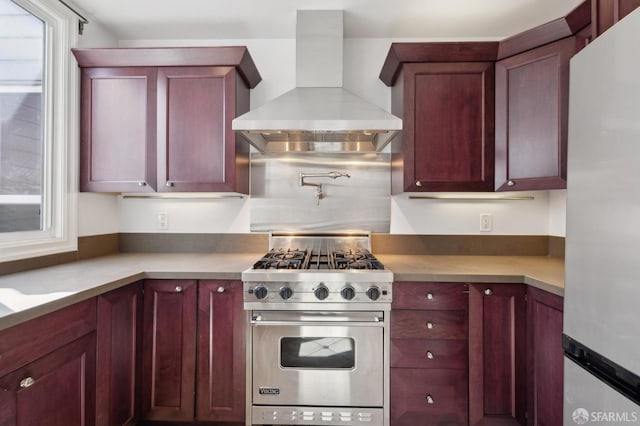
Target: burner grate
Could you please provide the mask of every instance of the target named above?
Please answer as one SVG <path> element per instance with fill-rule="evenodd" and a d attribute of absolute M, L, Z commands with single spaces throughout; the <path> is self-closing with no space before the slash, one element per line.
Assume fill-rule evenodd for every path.
<path fill-rule="evenodd" d="M 272 249 L 264 256 L 254 264 L 253 269 L 308 269 L 309 258 L 309 254 L 307 250 L 291 249 L 283 250 L 285 249 Z"/>
<path fill-rule="evenodd" d="M 328 251 L 320 250 L 278 249 L 272 249 L 263 257 L 254 264 L 253 269 L 285 269 L 304 270 L 308 269 L 329 270 L 333 269 L 342 270 L 356 269 L 379 270 L 383 270 L 384 266 L 375 256 L 365 249 Z"/>

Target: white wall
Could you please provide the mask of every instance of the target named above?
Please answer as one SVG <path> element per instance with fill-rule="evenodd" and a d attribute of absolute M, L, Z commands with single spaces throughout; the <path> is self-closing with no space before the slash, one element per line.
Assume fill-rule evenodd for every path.
<path fill-rule="evenodd" d="M 392 197 L 391 224 L 391 233 L 400 234 L 477 234 L 518 235 L 522 234 L 533 235 L 549 235 L 549 196 L 548 191 L 535 191 L 526 193 L 508 194 L 501 193 L 495 195 L 501 197 L 512 195 L 533 197 L 533 200 L 450 200 L 437 200 L 409 199 L 408 193 Z M 480 232 L 480 214 L 491 214 L 492 232 Z M 471 193 L 467 194 L 454 194 L 460 196 L 468 195 L 474 197 L 479 195 Z M 444 195 L 439 193 L 431 193 L 427 195 Z"/>
<path fill-rule="evenodd" d="M 566 190 L 555 190 L 549 192 L 549 235 L 562 237 L 566 236 L 566 212 L 567 194 Z"/>
<path fill-rule="evenodd" d="M 118 197 L 111 194 L 85 193 L 80 193 L 78 199 L 78 235 L 82 236 L 97 235 L 115 233 L 119 232 L 119 222 Z"/>
<path fill-rule="evenodd" d="M 391 233 L 442 234 L 479 234 L 479 214 L 490 213 L 493 219 L 493 234 L 506 235 L 551 235 L 564 236 L 564 221 L 566 198 L 563 191 L 537 191 L 530 194 L 536 198 L 532 201 L 443 201 L 409 200 L 406 194 L 391 198 Z M 121 232 L 157 232 L 157 212 L 165 212 L 169 217 L 169 232 L 208 232 L 223 233 L 249 232 L 251 199 L 213 200 L 118 199 L 115 204 L 118 218 L 117 230 Z M 264 80 L 251 92 L 251 107 L 256 107 L 295 87 L 295 39 L 245 39 L 241 40 L 125 40 L 118 42 L 121 47 L 227 45 L 246 45 Z M 379 80 L 378 76 L 392 40 L 388 39 L 344 39 L 344 87 L 386 110 L 390 110 L 390 89 Z M 113 220 L 114 200 L 106 201 L 81 193 L 80 235 L 89 235 L 95 231 L 115 232 Z"/>
<path fill-rule="evenodd" d="M 143 199 L 135 198 L 131 199 L 119 197 L 118 201 L 120 232 L 165 232 L 188 233 L 248 233 L 250 221 L 250 200 L 246 197 L 239 199 Z M 157 213 L 166 213 L 168 220 L 168 231 L 159 230 Z"/>

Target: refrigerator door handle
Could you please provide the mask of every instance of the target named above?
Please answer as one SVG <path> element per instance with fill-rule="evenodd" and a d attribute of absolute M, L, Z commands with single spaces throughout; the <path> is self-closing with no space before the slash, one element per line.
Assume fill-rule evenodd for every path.
<path fill-rule="evenodd" d="M 640 376 L 639 376 L 598 353 L 567 335 L 563 333 L 563 345 L 565 356 L 590 373 L 640 406 Z"/>

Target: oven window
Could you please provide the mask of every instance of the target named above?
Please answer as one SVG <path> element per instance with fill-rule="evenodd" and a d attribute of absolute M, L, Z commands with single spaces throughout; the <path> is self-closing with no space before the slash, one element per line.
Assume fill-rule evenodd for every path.
<path fill-rule="evenodd" d="M 285 337 L 281 339 L 281 367 L 286 368 L 336 369 L 353 369 L 355 366 L 355 343 L 354 339 L 346 337 L 313 337 L 309 338 L 293 337 Z"/>

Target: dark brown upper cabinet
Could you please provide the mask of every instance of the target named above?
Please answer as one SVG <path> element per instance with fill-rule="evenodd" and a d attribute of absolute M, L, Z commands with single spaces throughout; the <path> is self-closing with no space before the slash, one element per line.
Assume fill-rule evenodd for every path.
<path fill-rule="evenodd" d="M 498 42 L 392 43 L 379 78 L 392 89 L 392 112 L 403 118 L 403 133 L 392 142 L 392 193 L 420 191 L 475 191 L 551 189 L 565 187 L 568 95 L 568 62 L 571 56 L 587 44 L 590 36 L 591 1 L 587 0 L 565 16 Z"/>
<path fill-rule="evenodd" d="M 591 0 L 579 5 L 565 16 L 501 41 L 496 64 L 495 111 L 495 191 L 562 189 L 566 187 L 569 87 L 569 59 L 589 42 L 589 26 L 591 19 Z"/>
<path fill-rule="evenodd" d="M 591 37 L 594 39 L 627 15 L 640 6 L 640 0 L 592 0 L 591 6 L 592 8 L 592 16 Z"/>
<path fill-rule="evenodd" d="M 495 121 L 495 190 L 500 191 L 554 189 L 566 188 L 566 179 L 569 89 L 569 60 L 579 48 L 577 37 L 570 37 L 543 46 L 496 62 Z"/>
<path fill-rule="evenodd" d="M 392 142 L 392 193 L 419 191 L 493 191 L 494 109 L 494 60 L 497 50 L 497 43 L 393 43 L 380 77 L 388 85 L 392 86 L 392 112 L 403 119 L 403 133 Z"/>
<path fill-rule="evenodd" d="M 260 76 L 246 48 L 242 47 L 199 48 L 73 49 L 82 71 L 81 108 L 81 190 L 97 192 L 149 192 L 200 191 L 249 193 L 248 164 L 249 146 L 244 143 L 236 143 L 236 136 L 231 127 L 232 119 L 249 110 L 249 90 L 259 83 Z"/>

